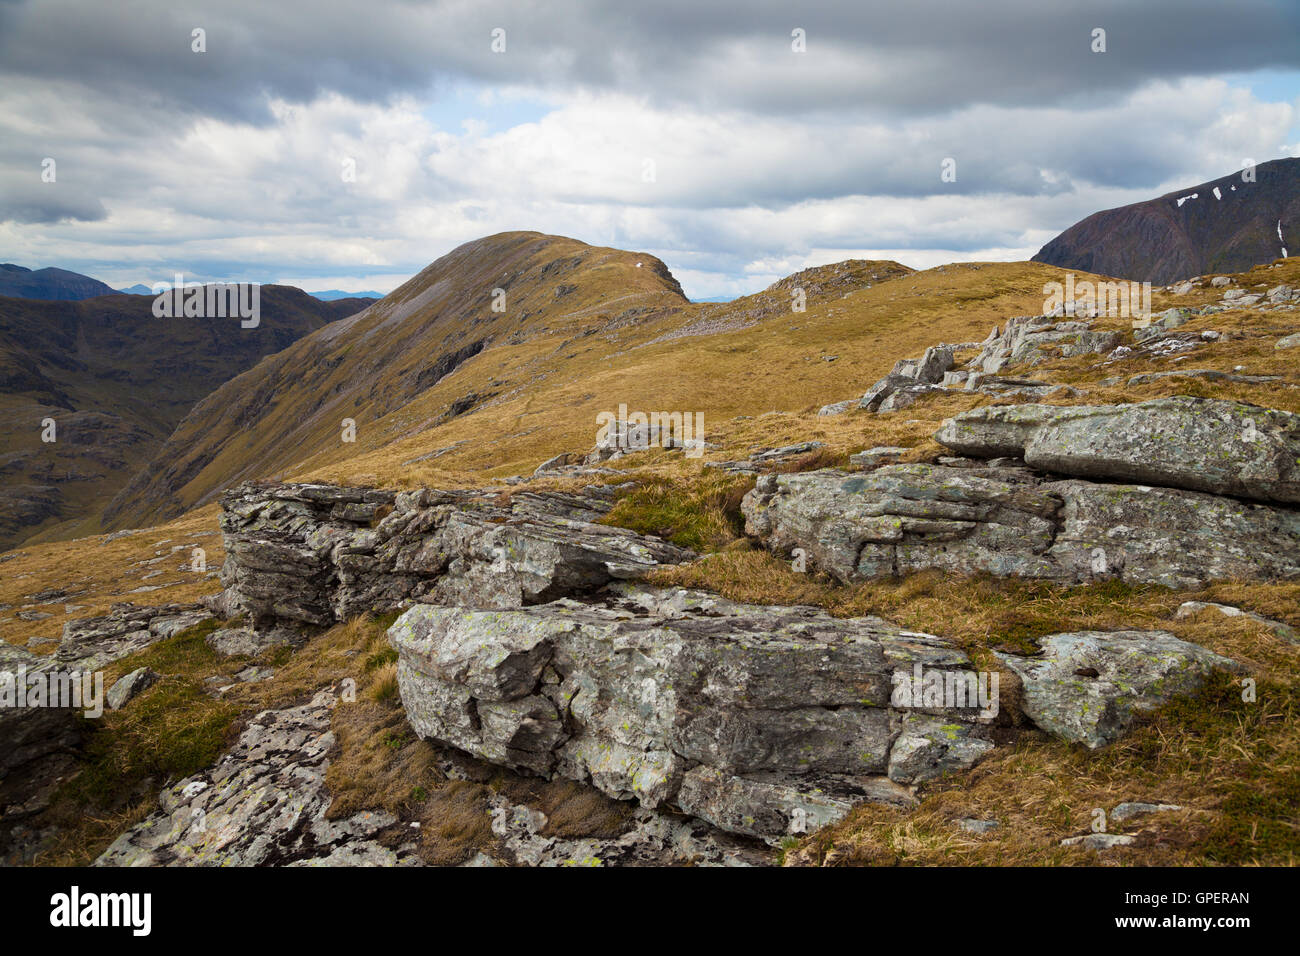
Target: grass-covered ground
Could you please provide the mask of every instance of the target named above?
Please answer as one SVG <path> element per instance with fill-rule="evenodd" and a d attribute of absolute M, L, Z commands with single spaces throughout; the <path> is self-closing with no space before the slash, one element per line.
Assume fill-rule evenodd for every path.
<path fill-rule="evenodd" d="M 843 821 L 780 851 L 786 863 L 918 864 L 1293 864 L 1300 850 L 1300 716 L 1297 712 L 1297 649 L 1257 622 L 1209 613 L 1178 621 L 1172 614 L 1186 599 L 1224 602 L 1300 627 L 1300 582 L 1265 585 L 1226 582 L 1187 593 L 1109 583 L 1080 587 L 926 573 L 850 587 L 793 571 L 745 537 L 738 503 L 754 482 L 671 452 L 649 450 L 614 463 L 628 472 L 604 480 L 636 482 L 606 520 L 695 549 L 703 560 L 654 574 L 659 584 L 710 589 L 741 601 L 819 605 L 840 616 L 871 614 L 956 640 L 984 666 L 994 666 L 993 650 L 1030 651 L 1046 633 L 1089 628 L 1160 628 L 1242 662 L 1257 685 L 1255 701 L 1243 700 L 1239 678 L 1219 678 L 1194 699 L 1176 701 L 1110 748 L 1092 753 L 1029 730 L 968 773 L 924 787 L 920 807 L 909 811 L 863 805 Z M 649 344 L 649 332 L 633 332 L 588 354 L 533 349 L 537 389 L 430 428 L 446 395 L 486 384 L 502 369 L 466 364 L 454 389 L 420 397 L 355 449 L 325 450 L 286 476 L 394 486 L 483 486 L 501 475 L 528 473 L 550 455 L 592 447 L 596 411 L 618 407 L 706 411 L 707 460 L 746 458 L 754 450 L 814 439 L 827 447 L 783 466 L 801 470 L 846 465 L 849 454 L 880 444 L 909 447 L 903 460 L 926 461 L 945 453 L 931 436 L 944 418 L 992 399 L 964 392 L 930 397 L 901 412 L 817 417 L 818 406 L 861 393 L 900 358 L 917 356 L 931 343 L 981 340 L 996 322 L 1041 309 L 1041 284 L 1060 271 L 1024 263 L 952 266 L 893 278 L 841 297 L 811 302 L 807 314 L 766 314 L 747 329 Z M 124 709 L 96 722 L 84 760 L 44 822 L 58 823 L 65 835 L 39 863 L 88 863 L 123 829 L 152 810 L 159 788 L 211 763 L 252 713 L 305 701 L 320 687 L 351 676 L 361 690 L 357 706 L 337 710 L 333 727 L 339 743 L 328 777 L 337 815 L 379 807 L 420 825 L 421 852 L 429 862 L 458 863 L 490 843 L 485 795 L 499 787 L 545 808 L 559 835 L 610 832 L 627 809 L 580 787 L 485 770 L 477 780 L 447 780 L 430 746 L 414 738 L 397 700 L 394 663 L 379 621 L 360 619 L 331 629 L 295 651 L 277 650 L 260 663 L 278 667 L 274 678 L 212 697 L 204 679 L 232 675 L 251 661 L 215 659 L 198 630 L 175 636 L 113 666 L 105 682 L 146 663 L 165 677 Z M 113 601 L 186 602 L 218 589 L 215 579 L 179 569 L 194 544 L 206 548 L 211 568 L 222 560 L 214 505 L 113 542 L 102 537 L 24 546 L 0 567 L 0 638 L 50 652 L 64 620 L 105 612 Z M 1236 309 L 1190 322 L 1179 331 L 1218 330 L 1222 337 L 1178 357 L 1073 358 L 1013 371 L 1087 390 L 1056 404 L 1123 402 L 1190 393 L 1300 411 L 1300 350 L 1275 350 L 1278 338 L 1296 331 L 1298 312 Z M 1180 804 L 1187 809 L 1110 825 L 1110 831 L 1140 834 L 1135 845 L 1102 852 L 1058 846 L 1061 838 L 1088 832 L 1095 813 L 1126 801 Z M 1135 387 L 1099 384 L 1105 379 L 1176 368 L 1282 375 L 1280 383 L 1249 385 L 1182 379 Z M 53 586 L 75 591 L 36 622 L 15 617 L 30 595 Z M 1300 262 L 1238 276 L 1240 286 L 1300 285 Z M 1219 300 L 1206 288 L 1178 298 L 1156 293 L 1155 309 Z M 978 837 L 953 826 L 963 816 L 997 820 L 999 828 Z M 403 462 L 460 441 L 459 450 L 426 462 Z M 1003 672 L 1003 694 L 1014 712 L 1014 680 Z M 548 477 L 531 487 L 566 487 L 575 481 Z M 1103 319 L 1097 325 L 1127 330 L 1124 320 Z"/>

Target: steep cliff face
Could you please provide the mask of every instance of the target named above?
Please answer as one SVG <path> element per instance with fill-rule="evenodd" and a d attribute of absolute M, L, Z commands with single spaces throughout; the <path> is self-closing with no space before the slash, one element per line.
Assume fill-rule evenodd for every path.
<path fill-rule="evenodd" d="M 1240 171 L 1143 202 L 1095 213 L 1064 231 L 1038 252 L 1033 261 L 1114 277 L 1165 284 L 1197 275 L 1238 272 L 1300 251 L 1300 159 L 1288 158 L 1258 164 L 1253 182 L 1244 181 Z"/>

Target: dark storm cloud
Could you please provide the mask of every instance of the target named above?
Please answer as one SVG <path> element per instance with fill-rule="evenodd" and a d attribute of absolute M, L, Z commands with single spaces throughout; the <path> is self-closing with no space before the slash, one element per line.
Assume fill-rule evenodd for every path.
<path fill-rule="evenodd" d="M 653 3 L 421 3 L 400 1 L 272 3 L 261 0 L 202 3 L 139 0 L 89 4 L 81 0 L 44 0 L 0 4 L 0 74 L 80 82 L 103 91 L 119 90 L 125 104 L 265 122 L 265 93 L 300 103 L 332 89 L 364 102 L 423 90 L 443 79 L 628 92 L 665 105 L 675 102 L 776 114 L 862 107 L 903 112 L 946 111 L 976 102 L 1020 106 L 1116 95 L 1150 79 L 1300 66 L 1300 5 L 1290 0 L 1100 2 L 1069 10 L 1043 0 L 967 3 L 950 0 L 822 4 L 663 0 Z M 797 27 L 807 31 L 807 54 L 792 54 L 790 32 Z M 1107 53 L 1090 52 L 1091 29 L 1106 29 Z M 490 31 L 506 29 L 506 53 L 490 52 Z M 206 30 L 207 53 L 191 52 L 191 30 Z"/>

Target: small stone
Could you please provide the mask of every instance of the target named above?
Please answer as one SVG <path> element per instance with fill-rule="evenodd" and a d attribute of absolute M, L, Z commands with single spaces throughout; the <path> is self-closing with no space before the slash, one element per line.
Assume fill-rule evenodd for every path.
<path fill-rule="evenodd" d="M 1127 846 L 1135 843 L 1135 837 L 1128 835 L 1101 833 L 1094 833 L 1081 836 L 1070 837 L 1062 840 L 1060 846 L 1071 846 L 1080 845 L 1087 848 L 1102 851 L 1118 846 Z"/>
<path fill-rule="evenodd" d="M 107 703 L 110 709 L 118 710 L 140 693 L 158 681 L 159 675 L 148 667 L 141 667 L 125 675 L 113 684 L 107 695 Z"/>
<path fill-rule="evenodd" d="M 1121 822 L 1136 817 L 1152 813 L 1176 811 L 1184 808 L 1180 805 L 1168 804 L 1156 804 L 1140 802 L 1124 802 L 1116 806 L 1109 815 L 1112 821 Z"/>

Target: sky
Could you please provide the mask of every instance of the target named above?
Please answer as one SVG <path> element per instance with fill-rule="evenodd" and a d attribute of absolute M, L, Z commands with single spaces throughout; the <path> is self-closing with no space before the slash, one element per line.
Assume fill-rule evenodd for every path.
<path fill-rule="evenodd" d="M 73 269 L 118 286 L 171 280 L 283 282 L 309 290 L 389 291 L 460 243 L 505 230 L 535 230 L 659 256 L 694 300 L 752 293 L 797 270 L 850 258 L 888 258 L 922 269 L 952 261 L 1027 259 L 1058 232 L 1089 214 L 1211 180 L 1254 162 L 1300 154 L 1300 2 L 1172 0 L 1060 3 L 1031 0 L 785 3 L 756 0 L 658 0 L 648 3 L 367 0 L 363 3 L 248 0 L 0 0 L 0 261 Z"/>

